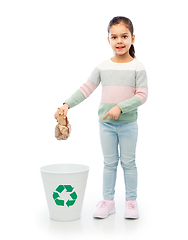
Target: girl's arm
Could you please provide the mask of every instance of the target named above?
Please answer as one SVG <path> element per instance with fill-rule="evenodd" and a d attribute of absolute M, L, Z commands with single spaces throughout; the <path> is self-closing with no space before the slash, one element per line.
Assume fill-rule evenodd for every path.
<path fill-rule="evenodd" d="M 97 88 L 100 83 L 100 73 L 98 68 L 95 68 L 91 74 L 87 82 L 84 83 L 71 97 L 64 101 L 69 105 L 69 108 L 73 108 L 74 107 L 89 97 L 93 91 Z"/>
<path fill-rule="evenodd" d="M 91 74 L 87 82 L 82 85 L 73 95 L 66 100 L 65 101 L 64 105 L 60 108 L 63 110 L 64 110 L 64 117 L 66 117 L 68 109 L 74 107 L 83 101 L 91 95 L 91 94 L 97 87 L 100 83 L 100 73 L 98 68 L 95 68 Z M 55 119 L 57 116 L 57 111 L 55 114 Z"/>
<path fill-rule="evenodd" d="M 121 102 L 116 106 L 112 108 L 103 116 L 102 120 L 103 120 L 108 116 L 117 120 L 119 116 L 121 113 L 124 114 L 130 112 L 134 110 L 146 102 L 148 93 L 147 81 L 147 77 L 146 72 L 144 67 L 140 62 L 139 64 L 136 71 L 135 88 L 135 95 L 131 98 Z"/>
<path fill-rule="evenodd" d="M 138 107 L 146 102 L 148 94 L 147 77 L 147 75 L 144 66 L 140 63 L 136 72 L 135 87 L 135 96 L 122 102 L 117 105 L 118 106 L 119 106 L 123 114 L 130 112 L 134 110 Z"/>

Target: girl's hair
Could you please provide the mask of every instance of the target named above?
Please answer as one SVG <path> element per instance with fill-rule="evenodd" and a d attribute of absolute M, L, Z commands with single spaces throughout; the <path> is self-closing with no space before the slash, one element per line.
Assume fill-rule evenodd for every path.
<path fill-rule="evenodd" d="M 129 30 L 132 36 L 133 36 L 134 30 L 133 25 L 130 19 L 127 18 L 122 16 L 116 16 L 118 17 L 114 17 L 109 23 L 108 28 L 108 35 L 110 32 L 110 28 L 114 25 L 121 24 L 119 23 L 124 23 Z M 131 55 L 131 57 L 135 58 L 135 50 L 133 45 L 132 44 L 129 50 L 129 54 Z"/>

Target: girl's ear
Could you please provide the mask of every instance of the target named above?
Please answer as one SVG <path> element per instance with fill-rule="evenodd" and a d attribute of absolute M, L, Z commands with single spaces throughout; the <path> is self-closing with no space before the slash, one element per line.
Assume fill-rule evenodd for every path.
<path fill-rule="evenodd" d="M 108 42 L 110 45 L 110 40 L 108 35 L 107 40 L 108 38 Z"/>
<path fill-rule="evenodd" d="M 132 38 L 132 44 L 134 44 L 135 40 L 135 35 L 133 35 Z"/>

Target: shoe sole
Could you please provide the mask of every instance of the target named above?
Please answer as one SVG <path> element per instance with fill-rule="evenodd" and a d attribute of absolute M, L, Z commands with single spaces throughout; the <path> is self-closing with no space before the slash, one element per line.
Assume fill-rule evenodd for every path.
<path fill-rule="evenodd" d="M 104 219 L 108 217 L 110 215 L 114 213 L 115 213 L 115 209 L 111 211 L 105 216 L 102 216 L 98 215 L 92 216 L 95 218 L 99 218 Z"/>
<path fill-rule="evenodd" d="M 124 216 L 125 219 L 135 219 L 139 218 L 139 216 L 135 217 L 129 216 Z"/>

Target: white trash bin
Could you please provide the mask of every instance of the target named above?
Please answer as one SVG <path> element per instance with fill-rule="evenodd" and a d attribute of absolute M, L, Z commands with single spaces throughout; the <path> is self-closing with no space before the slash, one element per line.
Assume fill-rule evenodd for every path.
<path fill-rule="evenodd" d="M 89 167 L 84 165 L 76 164 L 56 164 L 44 166 L 40 169 L 44 187 L 46 197 L 50 215 L 50 219 L 58 221 L 70 221 L 79 219 L 81 217 L 81 213 L 84 197 L 87 180 L 88 177 Z"/>

